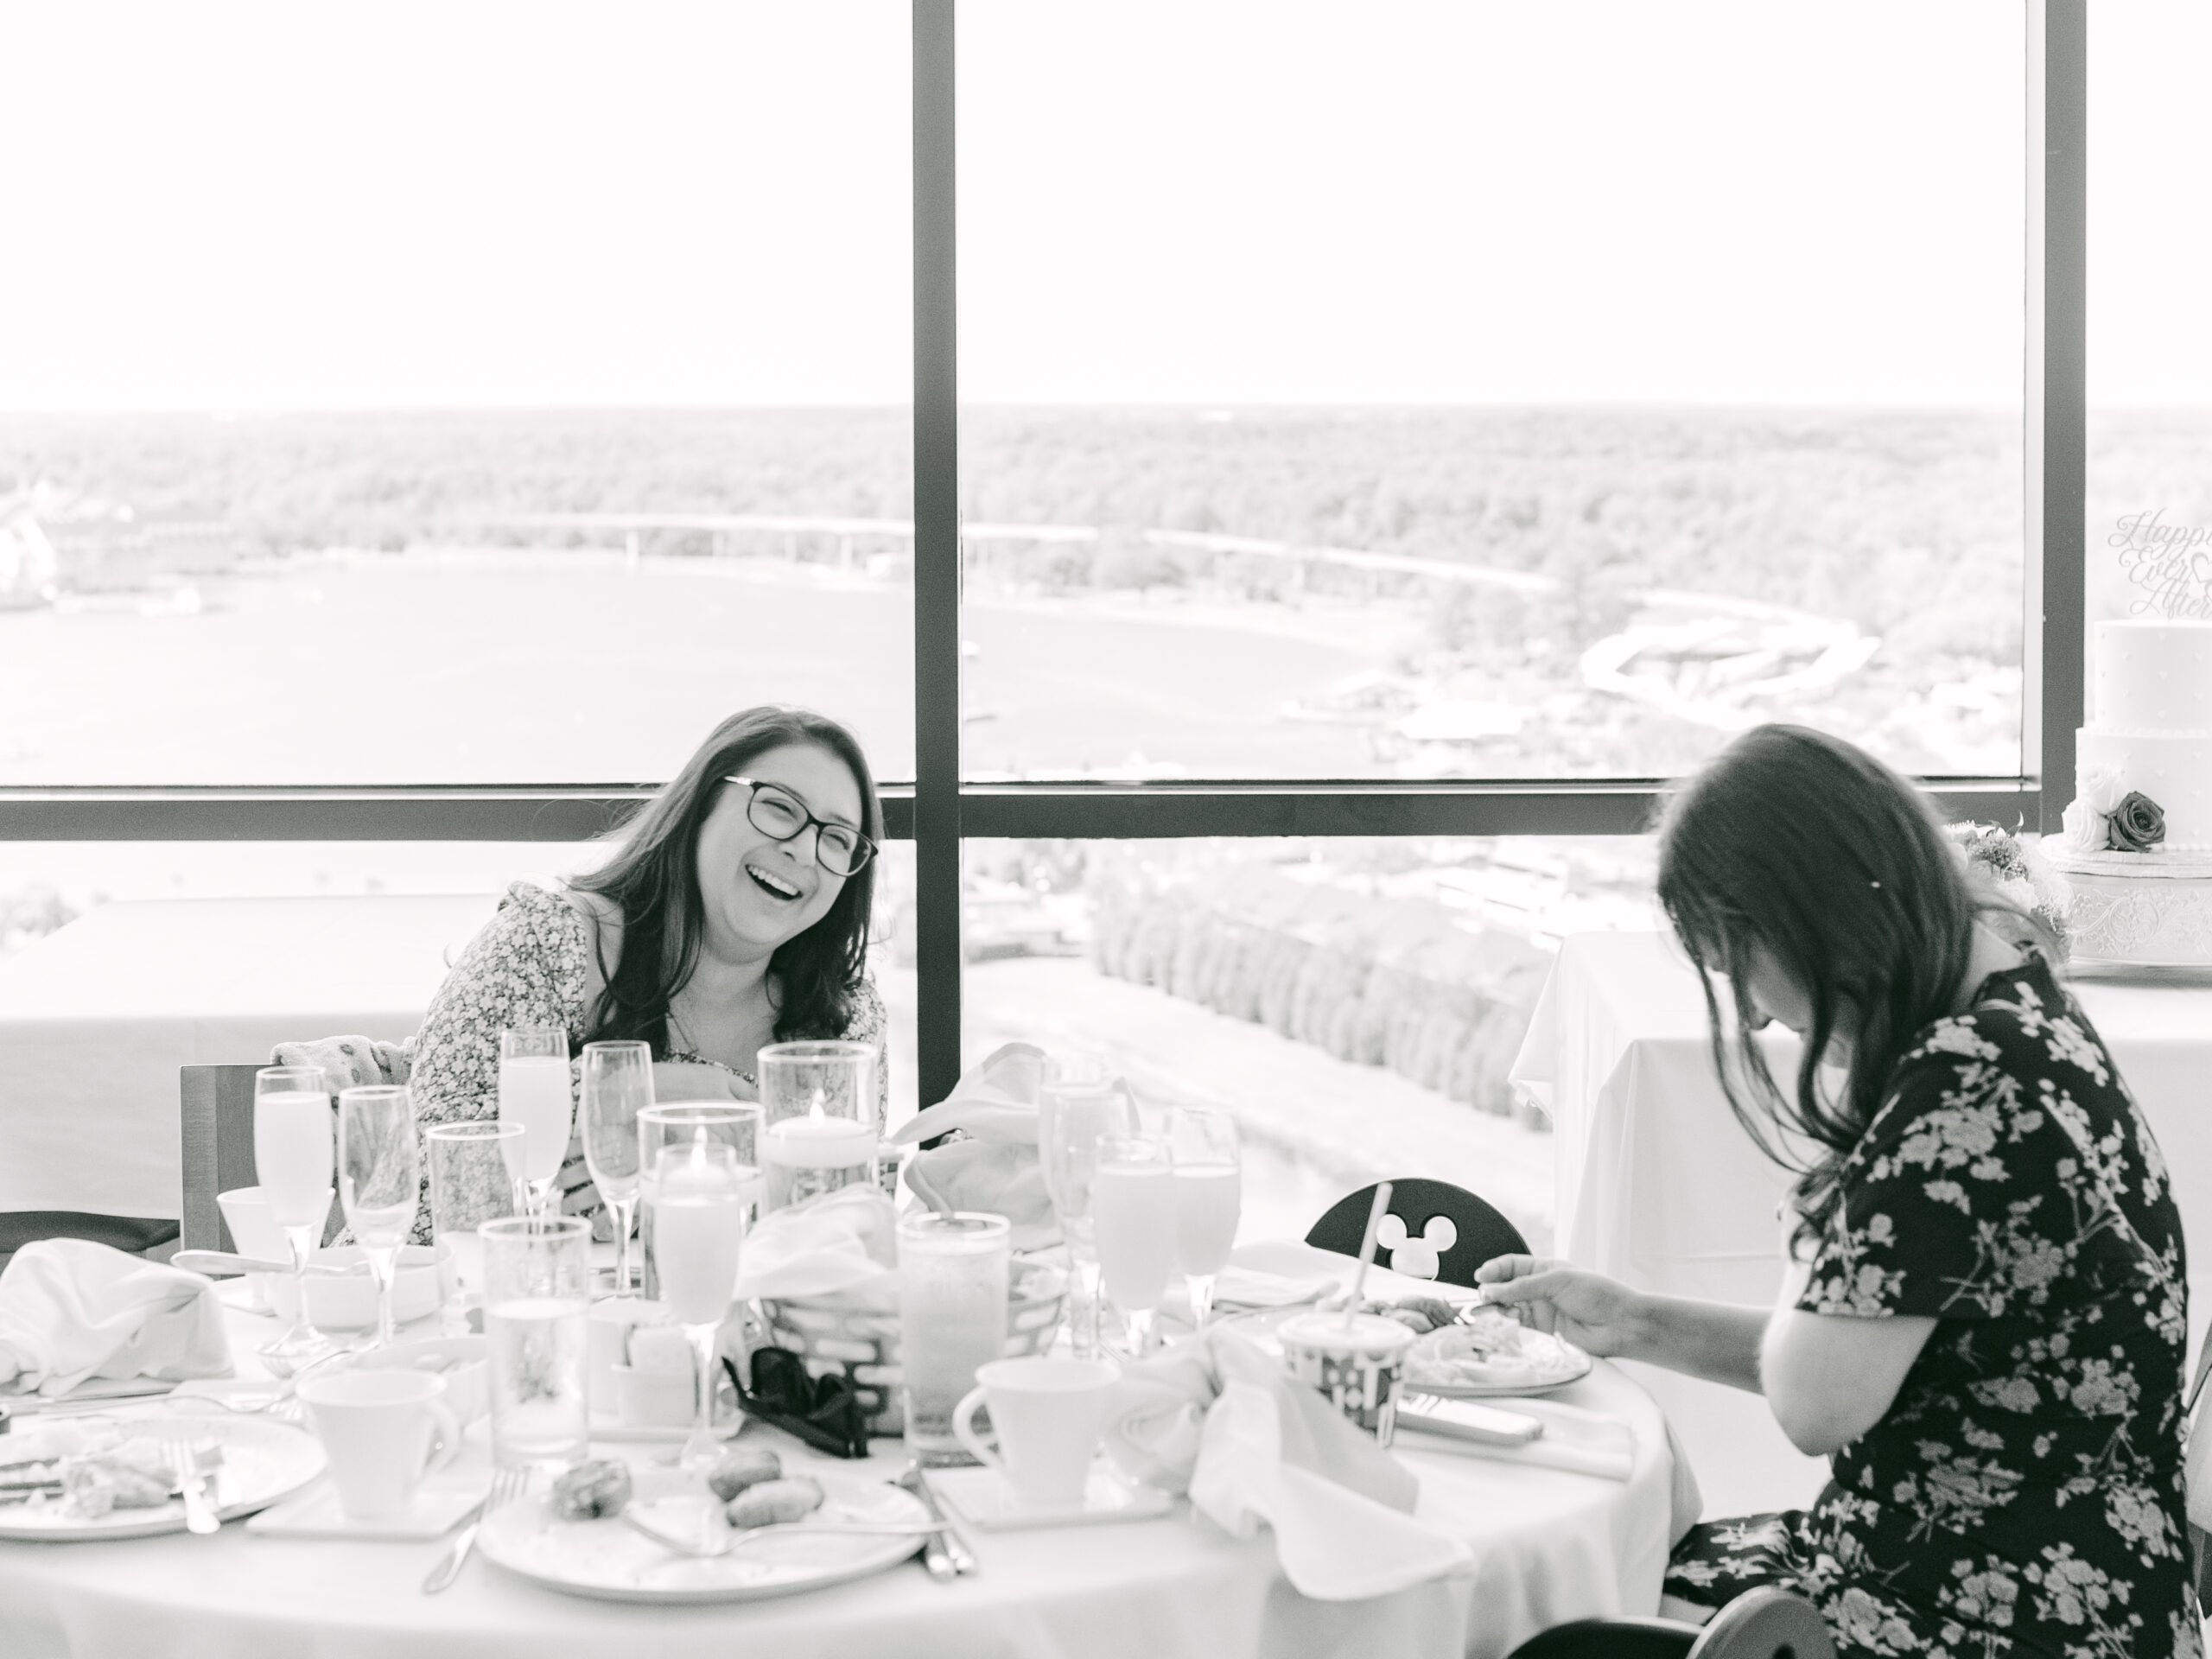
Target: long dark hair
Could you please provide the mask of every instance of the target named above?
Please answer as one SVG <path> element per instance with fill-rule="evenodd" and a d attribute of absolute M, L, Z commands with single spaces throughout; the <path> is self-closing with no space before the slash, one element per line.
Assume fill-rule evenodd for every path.
<path fill-rule="evenodd" d="M 1824 1230 L 1840 1202 L 1840 1166 L 1873 1121 L 1897 1061 L 1918 1031 L 1949 1011 L 1969 961 L 1976 912 L 2010 907 L 1977 890 L 1931 806 L 1904 779 L 1851 744 L 1813 729 L 1770 723 L 1741 735 L 1672 798 L 1661 822 L 1657 897 L 1700 975 L 1714 1058 L 1735 1116 L 1768 1157 L 1796 1172 L 1801 1242 Z M 1756 1036 L 1745 975 L 1755 946 L 1808 995 L 1811 1016 L 1793 1090 L 1785 1094 L 1770 1072 Z M 1851 1019 L 1851 1057 L 1840 1098 L 1827 1098 L 1818 1085 L 1821 1058 L 1847 1009 Z M 1732 987 L 1738 1041 L 1731 1056 L 1713 981 L 1719 972 Z M 1776 1128 L 1822 1149 L 1807 1164 L 1791 1157 L 1772 1133 Z"/>
<path fill-rule="evenodd" d="M 615 834 L 621 849 L 607 864 L 570 884 L 613 902 L 622 917 L 621 957 L 587 1018 L 587 1040 L 645 1039 L 658 1057 L 666 1054 L 668 1007 L 696 969 L 704 938 L 703 902 L 695 856 L 698 835 L 727 778 L 764 753 L 788 747 L 816 747 L 835 754 L 851 772 L 862 801 L 862 830 L 879 844 L 884 836 L 880 800 L 863 751 L 847 728 L 823 715 L 793 708 L 763 704 L 722 721 L 671 782 Z M 842 1034 L 864 969 L 876 866 L 874 859 L 851 877 L 821 919 L 775 950 L 768 965 L 779 1041 Z"/>

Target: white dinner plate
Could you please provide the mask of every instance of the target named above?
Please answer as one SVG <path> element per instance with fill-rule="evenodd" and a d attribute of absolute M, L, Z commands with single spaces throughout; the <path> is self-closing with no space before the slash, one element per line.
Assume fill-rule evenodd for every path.
<path fill-rule="evenodd" d="M 1422 1365 L 1423 1351 L 1452 1344 L 1454 1338 L 1465 1334 L 1465 1325 L 1455 1324 L 1419 1338 L 1408 1351 L 1402 1375 L 1404 1389 L 1452 1399 L 1482 1399 L 1539 1395 L 1563 1388 L 1587 1375 L 1595 1363 L 1587 1352 L 1556 1337 L 1526 1330 L 1521 1335 L 1528 1351 L 1524 1358 L 1507 1365 L 1495 1365 L 1465 1356 L 1448 1362 L 1459 1375 L 1456 1380 L 1445 1380 Z"/>
<path fill-rule="evenodd" d="M 1403 1382 L 1404 1390 L 1450 1399 L 1473 1400 L 1536 1396 L 1552 1393 L 1586 1376 L 1595 1363 L 1589 1355 L 1575 1349 L 1567 1368 L 1559 1373 L 1545 1372 L 1541 1380 L 1487 1384 L 1443 1385 L 1408 1376 Z"/>
<path fill-rule="evenodd" d="M 254 1513 L 302 1490 L 322 1472 L 327 1459 L 316 1440 L 297 1427 L 252 1417 L 163 1414 L 74 1418 L 24 1424 L 0 1440 L 0 1462 L 14 1462 L 49 1448 L 64 1451 L 112 1429 L 125 1436 L 217 1444 L 222 1452 L 221 1464 L 207 1476 L 218 1516 L 226 1521 Z M 145 1537 L 185 1530 L 186 1518 L 181 1497 L 149 1508 L 115 1510 L 95 1519 L 72 1515 L 57 1497 L 39 1497 L 24 1503 L 0 1506 L 0 1539 L 39 1541 L 75 1541 Z M 0 1478 L 17 1478 L 12 1470 Z"/>
<path fill-rule="evenodd" d="M 547 1587 L 594 1599 L 647 1603 L 704 1603 L 766 1599 L 841 1583 L 888 1569 L 919 1551 L 923 1537 L 787 1534 L 770 1535 L 712 1560 L 683 1556 L 665 1549 L 616 1518 L 575 1522 L 555 1519 L 542 1496 L 509 1503 L 483 1521 L 475 1547 L 493 1565 Z M 815 1517 L 874 1522 L 928 1522 L 928 1512 L 914 1496 L 889 1484 L 828 1473 L 812 1466 L 804 1470 L 824 1487 L 825 1503 Z M 674 1470 L 633 1466 L 637 1502 L 646 1503 L 699 1489 Z"/>

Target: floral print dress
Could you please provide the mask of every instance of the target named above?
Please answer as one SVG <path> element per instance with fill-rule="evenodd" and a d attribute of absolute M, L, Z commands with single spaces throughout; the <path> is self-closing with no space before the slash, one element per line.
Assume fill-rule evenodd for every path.
<path fill-rule="evenodd" d="M 500 1032 L 513 1027 L 559 1027 L 569 1033 L 573 1080 L 579 1072 L 588 1014 L 585 1001 L 592 937 L 584 916 L 566 898 L 532 883 L 512 884 L 493 919 L 472 940 L 432 1001 L 423 1026 L 404 1045 L 405 1071 L 420 1125 L 497 1117 Z M 844 1030 L 813 1035 L 872 1043 L 883 1053 L 886 1014 L 873 981 L 864 977 L 852 998 Z M 559 1179 L 567 1213 L 596 1216 L 600 1208 L 578 1141 L 574 1141 Z M 715 1064 L 688 1052 L 666 1052 L 664 1041 L 654 1043 L 656 1059 Z M 887 1103 L 887 1067 L 879 1058 L 879 1118 Z M 427 1211 L 417 1220 L 417 1237 L 427 1239 Z"/>
<path fill-rule="evenodd" d="M 1759 1584 L 1797 1590 L 1821 1608 L 1842 1654 L 2139 1659 L 2199 1654 L 2198 1611 L 2189 1583 L 2183 1474 L 2184 1315 L 2183 1237 L 2159 1148 L 2096 1033 L 2037 956 L 1984 981 L 1970 1009 L 1923 1029 L 1900 1061 L 1883 1106 L 1844 1166 L 1842 1209 L 1816 1252 L 1800 1309 L 1852 1317 L 1933 1316 L 1938 1322 L 1885 1418 L 1832 1459 L 1832 1478 L 1813 1509 L 1697 1526 L 1677 1545 L 1665 1588 L 1676 1598 L 1715 1606 Z"/>

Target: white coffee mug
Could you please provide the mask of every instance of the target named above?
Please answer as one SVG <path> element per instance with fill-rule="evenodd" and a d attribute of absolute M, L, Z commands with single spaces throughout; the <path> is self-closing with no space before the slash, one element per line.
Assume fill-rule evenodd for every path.
<path fill-rule="evenodd" d="M 461 1430 L 445 1399 L 446 1380 L 434 1374 L 395 1369 L 350 1370 L 307 1378 L 296 1390 L 326 1452 L 345 1515 L 354 1521 L 394 1518 L 407 1514 L 423 1475 L 449 1460 L 460 1448 Z"/>
<path fill-rule="evenodd" d="M 1071 1509 L 1082 1505 L 1091 1465 L 1112 1413 L 1120 1372 L 1110 1361 L 1042 1357 L 1000 1359 L 976 1368 L 977 1386 L 962 1399 L 953 1415 L 955 1434 L 969 1452 L 1004 1476 L 1024 1506 L 1038 1509 Z M 974 1415 L 987 1402 L 999 1445 L 995 1452 L 975 1432 Z"/>

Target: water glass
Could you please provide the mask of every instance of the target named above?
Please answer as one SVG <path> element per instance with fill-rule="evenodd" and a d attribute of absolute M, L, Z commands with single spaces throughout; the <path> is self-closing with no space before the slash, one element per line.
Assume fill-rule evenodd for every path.
<path fill-rule="evenodd" d="M 1071 1306 L 1071 1341 L 1076 1354 L 1085 1357 L 1096 1353 L 1099 1268 L 1093 1223 L 1091 1185 L 1099 1141 L 1108 1135 L 1136 1134 L 1138 1123 L 1134 1096 L 1100 1056 L 1076 1052 L 1048 1060 L 1039 1096 L 1039 1153 L 1044 1179 L 1070 1255 L 1077 1287 Z"/>
<path fill-rule="evenodd" d="M 486 1120 L 433 1125 L 424 1131 L 433 1242 L 449 1244 L 463 1290 L 480 1294 L 484 1282 L 480 1227 L 484 1222 L 511 1217 L 519 1212 L 519 1174 L 524 1132 L 520 1124 Z"/>
<path fill-rule="evenodd" d="M 378 1345 L 390 1345 L 394 1337 L 392 1296 L 397 1255 L 413 1228 L 421 1200 L 421 1171 L 411 1094 L 404 1086 L 381 1085 L 348 1089 L 340 1093 L 338 1107 L 338 1181 L 340 1198 L 349 1225 L 370 1263 L 378 1289 Z"/>
<path fill-rule="evenodd" d="M 923 1462 L 964 1461 L 966 1455 L 956 1432 L 955 1415 L 963 1399 L 976 1385 L 977 1369 L 1005 1356 L 1010 1267 L 1010 1226 L 1003 1216 L 963 1211 L 948 1217 L 926 1211 L 902 1217 L 898 1224 L 901 1367 L 906 1444 Z"/>
<path fill-rule="evenodd" d="M 495 1463 L 504 1466 L 571 1463 L 585 1457 L 588 1441 L 588 1321 L 592 1280 L 591 1225 L 582 1218 L 524 1217 L 485 1223 L 478 1230 L 483 1242 L 486 1325 L 491 1384 L 491 1430 Z"/>
<path fill-rule="evenodd" d="M 702 1139 L 661 1147 L 653 1183 L 660 1294 L 693 1345 L 696 1370 L 694 1424 L 679 1459 L 685 1471 L 702 1475 L 716 1463 L 721 1450 L 713 1431 L 719 1331 L 734 1299 L 738 1277 L 750 1169 L 741 1173 L 733 1147 Z"/>
<path fill-rule="evenodd" d="M 1150 1337 L 1154 1313 L 1178 1262 L 1177 1194 L 1173 1167 L 1166 1145 L 1160 1140 L 1132 1136 L 1107 1136 L 1099 1142 L 1093 1185 L 1096 1245 L 1105 1294 L 1126 1319 L 1128 1355 L 1141 1358 Z"/>
<path fill-rule="evenodd" d="M 1169 1116 L 1167 1135 L 1174 1171 L 1176 1230 L 1179 1265 L 1187 1284 L 1193 1328 L 1203 1329 L 1210 1318 L 1214 1284 L 1232 1251 L 1241 1215 L 1241 1156 L 1236 1122 L 1224 1111 L 1180 1108 Z"/>
<path fill-rule="evenodd" d="M 582 1136 L 587 1165 L 602 1203 L 613 1217 L 618 1247 L 613 1293 L 618 1298 L 630 1295 L 631 1234 L 640 1187 L 637 1121 L 639 1112 L 654 1105 L 651 1046 L 639 1040 L 587 1043 L 582 1051 L 580 1109 Z"/>
<path fill-rule="evenodd" d="M 531 1213 L 547 1215 L 572 1135 L 574 1114 L 566 1031 L 557 1027 L 511 1028 L 501 1032 L 499 1081 L 499 1119 L 519 1123 L 524 1128 L 524 1172 Z"/>
<path fill-rule="evenodd" d="M 764 1190 L 761 1178 L 763 1108 L 752 1103 L 695 1102 L 649 1106 L 638 1113 L 640 1221 L 639 1229 L 644 1259 L 644 1292 L 648 1298 L 658 1296 L 658 1267 L 655 1254 L 653 1211 L 657 1167 L 663 1147 L 702 1140 L 728 1146 L 733 1151 L 745 1196 L 747 1225 L 750 1227 L 759 1218 Z"/>
<path fill-rule="evenodd" d="M 285 1335 L 259 1351 L 281 1366 L 328 1345 L 308 1321 L 303 1281 L 307 1265 L 320 1243 L 331 1203 L 334 1166 L 333 1110 L 325 1072 L 315 1067 L 272 1067 L 257 1070 L 255 1080 L 254 1143 L 258 1184 L 272 1218 L 283 1230 L 293 1262 L 294 1318 Z"/>

